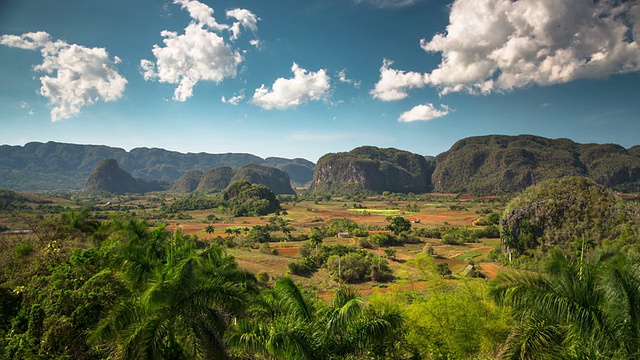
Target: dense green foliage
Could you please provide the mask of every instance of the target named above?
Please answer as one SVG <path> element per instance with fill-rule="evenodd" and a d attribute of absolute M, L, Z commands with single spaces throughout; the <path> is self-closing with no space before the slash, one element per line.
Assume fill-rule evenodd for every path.
<path fill-rule="evenodd" d="M 510 203 L 505 211 L 501 224 L 503 231 L 504 245 L 517 253 L 522 254 L 534 249 L 546 249 L 559 245 L 570 251 L 579 252 L 585 244 L 591 247 L 598 244 L 616 242 L 619 246 L 632 245 L 636 246 L 640 233 L 640 211 L 635 204 L 626 202 L 615 196 L 613 192 L 587 178 L 581 177 L 569 177 L 560 179 L 549 180 L 528 189 Z"/>
<path fill-rule="evenodd" d="M 357 148 L 349 152 L 327 154 L 319 159 L 315 169 L 312 185 L 312 190 L 321 193 L 330 193 L 338 195 L 351 194 L 364 191 L 380 192 L 387 191 L 402 193 L 422 193 L 431 190 L 431 174 L 433 170 L 432 164 L 428 162 L 423 156 L 391 148 L 385 149 L 368 146 Z"/>
<path fill-rule="evenodd" d="M 405 218 L 401 216 L 397 216 L 393 218 L 392 218 L 389 225 L 387 227 L 388 230 L 392 231 L 395 235 L 399 235 L 401 232 L 405 232 L 410 230 L 411 228 L 411 222 Z"/>
<path fill-rule="evenodd" d="M 237 331 L 231 338 L 231 342 L 243 356 L 261 355 L 266 358 L 289 359 L 338 359 L 377 358 L 382 359 L 395 357 L 394 343 L 401 335 L 403 328 L 403 321 L 399 307 L 384 303 L 365 305 L 353 289 L 346 287 L 341 287 L 337 290 L 332 304 L 326 304 L 300 289 L 289 277 L 283 277 L 277 281 L 274 288 L 263 292 L 249 311 L 255 321 L 241 320 L 237 325 Z"/>
<path fill-rule="evenodd" d="M 523 359 L 546 358 L 569 359 L 637 359 L 640 355 L 640 263 L 637 257 L 610 251 L 599 252 L 585 259 L 570 257 L 559 251 L 554 251 L 545 265 L 544 272 L 540 274 L 525 272 L 499 274 L 492 284 L 490 295 L 500 304 L 509 306 L 517 322 L 500 354 L 502 359 Z"/>
<path fill-rule="evenodd" d="M 236 216 L 256 216 L 268 214 L 280 209 L 280 204 L 273 192 L 266 186 L 258 184 L 251 184 L 243 180 L 232 183 L 225 191 L 223 197 L 227 204 L 226 211 Z"/>
<path fill-rule="evenodd" d="M 579 144 L 567 139 L 558 139 L 554 140 L 530 135 L 509 136 L 499 135 L 490 135 L 462 139 L 457 142 L 447 151 L 435 157 L 437 165 L 432 178 L 435 190 L 445 192 L 495 193 L 502 192 L 515 192 L 548 179 L 574 175 L 586 176 L 606 186 L 625 191 L 636 191 L 640 189 L 640 156 L 617 145 Z"/>
<path fill-rule="evenodd" d="M 169 204 L 163 204 L 160 209 L 169 213 L 177 213 L 192 210 L 202 210 L 216 208 L 223 204 L 222 199 L 216 196 L 189 194 L 189 195 L 177 198 L 177 199 Z"/>

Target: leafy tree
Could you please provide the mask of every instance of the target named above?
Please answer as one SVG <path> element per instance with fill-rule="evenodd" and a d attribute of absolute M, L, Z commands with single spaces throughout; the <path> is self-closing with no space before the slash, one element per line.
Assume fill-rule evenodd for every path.
<path fill-rule="evenodd" d="M 405 334 L 408 347 L 414 348 L 417 353 L 414 358 L 433 359 L 492 359 L 496 357 L 500 347 L 508 337 L 511 321 L 507 310 L 497 306 L 487 299 L 487 286 L 483 280 L 467 280 L 463 282 L 447 283 L 441 280 L 435 279 L 430 285 L 425 296 L 419 296 L 410 304 L 403 307 L 406 327 Z"/>
<path fill-rule="evenodd" d="M 445 263 L 440 263 L 436 265 L 436 270 L 438 274 L 442 277 L 444 277 L 452 274 L 452 272 L 449 267 L 448 264 L 449 263 L 443 262 Z"/>
<path fill-rule="evenodd" d="M 312 227 L 310 231 L 310 236 L 309 238 L 311 243 L 313 247 L 317 246 L 322 245 L 324 236 L 323 237 L 323 232 L 317 227 Z"/>
<path fill-rule="evenodd" d="M 400 234 L 402 232 L 409 231 L 411 228 L 411 222 L 403 217 L 401 216 L 397 216 L 392 219 L 390 224 L 386 228 L 391 231 L 396 235 Z"/>

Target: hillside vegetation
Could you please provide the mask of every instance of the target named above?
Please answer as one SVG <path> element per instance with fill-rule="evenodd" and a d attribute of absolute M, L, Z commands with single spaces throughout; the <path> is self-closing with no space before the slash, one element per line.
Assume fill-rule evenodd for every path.
<path fill-rule="evenodd" d="M 248 164 L 239 169 L 234 170 L 229 167 L 216 168 L 203 173 L 197 170 L 192 170 L 188 172 L 175 182 L 171 188 L 176 191 L 186 193 L 195 191 L 206 192 L 219 192 L 226 189 L 231 183 L 242 180 L 255 184 L 261 184 L 278 194 L 295 194 L 290 184 L 289 176 L 284 172 L 273 167 L 253 164 Z M 120 194 L 131 193 L 141 193 L 166 190 L 170 187 L 168 182 L 153 180 L 137 179 L 120 167 L 115 159 L 106 159 L 99 162 L 87 181 L 84 192 L 91 194 L 106 193 Z"/>
<path fill-rule="evenodd" d="M 207 192 L 223 190 L 233 180 L 245 179 L 251 182 L 265 183 L 277 193 L 292 194 L 291 186 L 302 187 L 309 185 L 310 190 L 319 195 L 351 195 L 359 193 L 422 193 L 432 191 L 449 193 L 498 194 L 512 194 L 545 180 L 570 176 L 585 176 L 607 187 L 623 192 L 640 191 L 640 145 L 628 149 L 612 144 L 580 144 L 567 139 L 551 139 L 530 135 L 509 136 L 501 135 L 489 135 L 461 139 L 447 151 L 434 158 L 392 148 L 383 149 L 371 146 L 358 147 L 348 152 L 326 154 L 320 158 L 317 165 L 301 158 L 289 159 L 271 157 L 264 159 L 248 154 L 185 154 L 159 149 L 136 148 L 130 151 L 103 146 L 50 143 L 30 143 L 24 146 L 0 146 L 0 186 L 10 189 L 28 191 L 50 190 L 61 191 L 82 189 L 92 169 L 102 159 L 113 158 L 135 178 L 146 180 L 178 181 L 173 189 L 182 192 L 192 192 L 200 171 L 204 173 L 195 190 Z M 285 184 L 281 172 L 287 173 L 290 185 Z"/>
<path fill-rule="evenodd" d="M 294 182 L 304 184 L 312 178 L 314 164 L 303 159 L 293 159 L 273 158 L 263 159 L 254 155 L 237 153 L 216 154 L 200 153 L 183 153 L 155 148 L 135 148 L 128 152 L 120 148 L 96 145 L 81 145 L 52 142 L 43 143 L 32 142 L 22 146 L 1 145 L 0 151 L 0 187 L 23 191 L 45 191 L 78 190 L 83 188 L 91 172 L 99 161 L 108 158 L 116 159 L 121 167 L 134 177 L 144 179 L 174 181 L 190 170 L 205 171 L 209 169 L 226 166 L 238 168 L 250 163 L 274 166 L 278 168 L 285 168 L 290 164 L 295 165 L 296 172 L 291 177 Z"/>
<path fill-rule="evenodd" d="M 504 245 L 517 253 L 525 253 L 538 249 L 548 249 L 558 245 L 571 253 L 581 251 L 583 244 L 591 248 L 603 244 L 615 244 L 620 247 L 631 245 L 637 248 L 640 235 L 640 208 L 634 203 L 626 202 L 618 197 L 610 190 L 590 179 L 583 177 L 568 177 L 564 178 L 548 180 L 527 189 L 507 206 L 501 221 Z"/>
<path fill-rule="evenodd" d="M 158 191 L 165 190 L 169 187 L 169 183 L 156 180 L 137 179 L 120 167 L 115 159 L 104 159 L 98 163 L 90 175 L 85 186 L 85 192 L 92 194 L 103 193 L 123 194 L 128 193 L 142 193 L 152 191 Z"/>
<path fill-rule="evenodd" d="M 369 146 L 365 146 L 354 149 L 349 152 L 328 154 L 321 157 L 316 165 L 311 189 L 321 193 L 325 192 L 337 194 L 364 191 L 380 192 L 387 191 L 401 193 L 421 193 L 428 192 L 431 188 L 431 175 L 433 168 L 425 157 L 405 151 L 389 148 L 385 149 Z"/>
<path fill-rule="evenodd" d="M 608 144 L 580 144 L 567 139 L 550 139 L 529 135 L 510 136 L 496 135 L 462 138 L 447 151 L 435 157 L 437 165 L 432 178 L 435 191 L 483 193 L 516 192 L 548 179 L 578 175 L 588 177 L 605 186 L 622 191 L 640 191 L 640 157 L 637 149 L 627 150 L 618 145 Z"/>

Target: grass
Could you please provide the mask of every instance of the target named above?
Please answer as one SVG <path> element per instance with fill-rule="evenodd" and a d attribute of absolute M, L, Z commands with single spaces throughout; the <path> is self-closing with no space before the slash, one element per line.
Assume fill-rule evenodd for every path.
<path fill-rule="evenodd" d="M 368 209 L 347 209 L 348 212 L 365 213 L 370 213 L 384 215 L 398 215 L 403 211 L 396 209 L 370 209 L 366 208 Z"/>

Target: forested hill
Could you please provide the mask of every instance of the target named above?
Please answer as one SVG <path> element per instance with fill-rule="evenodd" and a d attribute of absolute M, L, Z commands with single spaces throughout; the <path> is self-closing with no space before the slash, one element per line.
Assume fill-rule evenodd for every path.
<path fill-rule="evenodd" d="M 315 169 L 312 185 L 312 189 L 319 192 L 328 192 L 336 194 L 343 194 L 351 192 L 364 191 L 382 192 L 386 191 L 406 193 L 412 192 L 417 193 L 423 193 L 431 190 L 431 174 L 433 170 L 433 163 L 423 156 L 405 151 L 392 148 L 383 149 L 370 146 L 363 146 L 348 152 L 327 154 L 319 159 Z"/>
<path fill-rule="evenodd" d="M 205 170 L 226 166 L 233 168 L 239 168 L 249 163 L 274 166 L 284 171 L 291 170 L 290 177 L 293 182 L 304 184 L 312 179 L 314 164 L 304 159 L 262 158 L 251 154 L 235 153 L 218 154 L 200 153 L 183 153 L 156 148 L 135 148 L 128 152 L 123 149 L 98 145 L 82 145 L 51 142 L 44 143 L 32 142 L 22 146 L 0 145 L 0 188 L 5 188 L 22 191 L 40 191 L 79 190 L 83 188 L 89 176 L 99 161 L 108 158 L 116 159 L 118 164 L 135 178 L 174 181 L 190 170 Z"/>
<path fill-rule="evenodd" d="M 455 192 L 460 191 L 478 193 L 516 192 L 545 180 L 575 175 L 588 177 L 605 186 L 620 191 L 640 191 L 640 146 L 635 146 L 627 150 L 621 146 L 612 144 L 580 144 L 568 139 L 550 139 L 529 135 L 509 136 L 492 135 L 466 138 L 458 141 L 447 151 L 436 157 L 436 168 L 432 177 L 434 191 Z"/>

